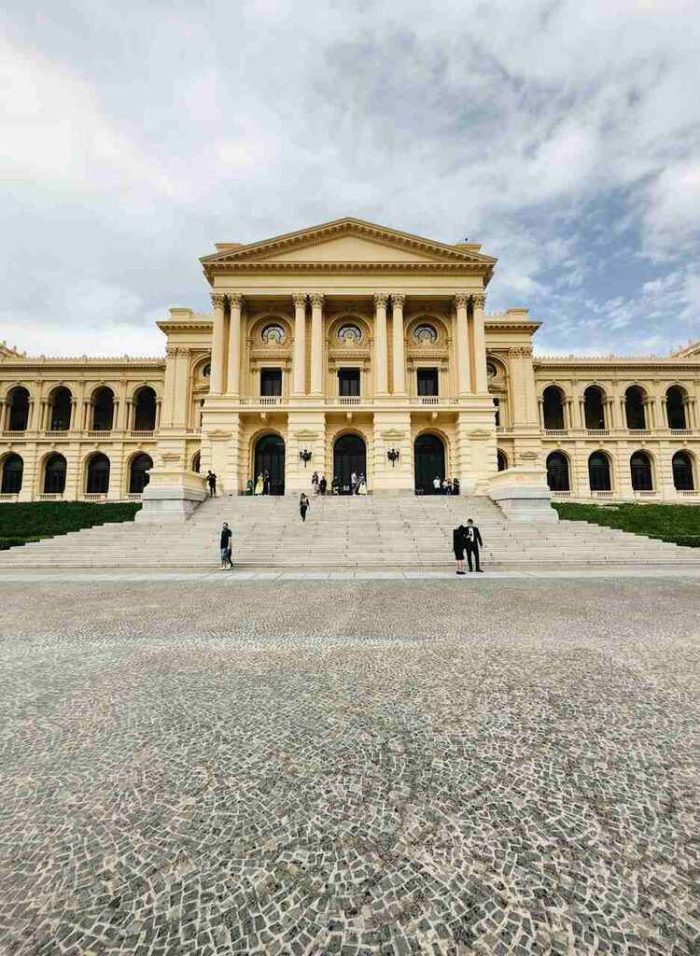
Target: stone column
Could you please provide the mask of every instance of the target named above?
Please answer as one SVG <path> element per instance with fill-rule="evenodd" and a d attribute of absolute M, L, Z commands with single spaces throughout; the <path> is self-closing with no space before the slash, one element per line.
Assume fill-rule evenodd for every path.
<path fill-rule="evenodd" d="M 378 293 L 374 295 L 375 309 L 374 354 L 375 389 L 375 395 L 384 396 L 388 393 L 388 366 L 387 343 L 387 329 L 386 308 L 388 296 L 384 293 Z"/>
<path fill-rule="evenodd" d="M 542 430 L 543 432 L 545 428 L 544 423 L 544 411 L 543 409 L 544 401 L 542 397 L 539 397 L 538 400 L 539 422 L 541 431 Z"/>
<path fill-rule="evenodd" d="M 0 432 L 6 431 L 6 403 L 4 399 L 0 398 Z"/>
<path fill-rule="evenodd" d="M 230 316 L 228 354 L 228 374 L 226 392 L 236 398 L 240 396 L 241 343 L 241 321 L 242 297 L 240 293 L 229 294 Z"/>
<path fill-rule="evenodd" d="M 472 296 L 474 364 L 475 376 L 474 390 L 481 394 L 488 392 L 486 361 L 485 328 L 484 310 L 486 299 L 484 293 Z"/>
<path fill-rule="evenodd" d="M 468 296 L 464 293 L 458 293 L 454 298 L 456 313 L 456 355 L 458 379 L 458 392 L 460 398 L 472 392 L 469 352 L 468 321 L 467 312 Z"/>
<path fill-rule="evenodd" d="M 306 295 L 301 293 L 294 293 L 293 298 L 295 313 L 294 337 L 293 374 L 293 388 L 292 395 L 296 398 L 304 396 L 306 392 Z"/>
<path fill-rule="evenodd" d="M 398 396 L 406 396 L 405 349 L 404 334 L 404 320 L 403 313 L 405 298 L 404 294 L 392 294 L 391 298 L 392 304 L 393 368 L 393 393 Z"/>
<path fill-rule="evenodd" d="M 156 408 L 155 427 L 155 431 L 158 432 L 160 428 L 161 416 L 162 398 L 156 398 Z"/>
<path fill-rule="evenodd" d="M 126 432 L 130 431 L 135 423 L 133 420 L 133 404 L 131 400 L 127 399 L 125 401 L 125 413 L 124 428 Z"/>
<path fill-rule="evenodd" d="M 311 344 L 311 395 L 318 399 L 323 397 L 324 393 L 323 339 L 323 294 L 314 293 L 310 295 L 312 311 Z"/>
<path fill-rule="evenodd" d="M 213 322 L 210 381 L 210 393 L 219 395 L 223 392 L 225 378 L 224 373 L 224 359 L 225 319 L 224 311 L 225 299 L 224 294 L 212 293 L 211 297 L 213 310 Z"/>

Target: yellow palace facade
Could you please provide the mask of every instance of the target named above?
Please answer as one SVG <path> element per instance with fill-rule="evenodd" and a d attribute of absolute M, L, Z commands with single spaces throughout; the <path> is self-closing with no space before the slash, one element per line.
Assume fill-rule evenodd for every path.
<path fill-rule="evenodd" d="M 700 450 L 700 343 L 663 358 L 540 358 L 532 353 L 537 324 L 523 308 L 490 315 L 485 298 L 496 262 L 474 243 L 446 244 L 349 218 L 250 244 L 223 243 L 201 261 L 211 292 L 211 313 L 175 308 L 158 324 L 166 339 L 163 358 L 34 358 L 0 345 L 0 501 L 144 499 L 153 518 L 186 517 L 204 495 L 203 474 L 213 469 L 223 494 L 244 494 L 257 475 L 266 473 L 271 494 L 307 491 L 314 470 L 348 492 L 352 472 L 365 475 L 370 494 L 432 493 L 436 477 L 457 480 L 460 494 L 489 494 L 514 516 L 532 517 L 554 498 L 675 501 L 698 501 Z"/>

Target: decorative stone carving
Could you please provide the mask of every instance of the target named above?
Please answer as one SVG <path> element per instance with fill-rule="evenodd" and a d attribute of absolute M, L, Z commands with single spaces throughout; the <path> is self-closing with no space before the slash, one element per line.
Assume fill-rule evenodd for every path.
<path fill-rule="evenodd" d="M 213 308 L 224 308 L 225 298 L 224 294 L 218 293 L 211 293 L 211 300 Z"/>
<path fill-rule="evenodd" d="M 240 308 L 243 303 L 243 297 L 241 293 L 230 293 L 228 296 L 229 303 L 232 307 L 236 307 Z"/>
<path fill-rule="evenodd" d="M 343 324 L 338 331 L 337 336 L 338 340 L 345 345 L 354 345 L 359 344 L 362 340 L 362 334 L 361 330 L 357 325 L 351 324 Z"/>
<path fill-rule="evenodd" d="M 389 298 L 388 294 L 384 293 L 375 293 L 374 297 L 375 307 L 386 307 Z"/>
<path fill-rule="evenodd" d="M 324 299 L 323 294 L 319 293 L 311 293 L 309 297 L 312 307 L 322 307 Z"/>
<path fill-rule="evenodd" d="M 304 308 L 306 304 L 307 295 L 304 293 L 294 293 L 292 297 L 294 308 Z"/>
<path fill-rule="evenodd" d="M 428 323 L 421 323 L 414 328 L 413 333 L 413 339 L 421 345 L 432 345 L 436 343 L 438 339 L 438 333 L 434 326 Z"/>
<path fill-rule="evenodd" d="M 283 344 L 286 338 L 286 333 L 283 327 L 276 323 L 265 325 L 261 333 L 262 341 L 267 345 L 274 345 L 278 346 Z"/>
<path fill-rule="evenodd" d="M 472 296 L 473 304 L 475 308 L 481 308 L 482 310 L 485 308 L 486 298 L 486 294 L 477 294 Z"/>
<path fill-rule="evenodd" d="M 457 293 L 454 297 L 454 303 L 455 307 L 466 307 L 470 296 L 466 293 Z"/>

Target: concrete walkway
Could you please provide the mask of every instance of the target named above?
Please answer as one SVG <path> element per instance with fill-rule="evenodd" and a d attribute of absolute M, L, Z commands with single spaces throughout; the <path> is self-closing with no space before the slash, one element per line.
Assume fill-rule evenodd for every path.
<path fill-rule="evenodd" d="M 555 570 L 550 569 L 496 570 L 457 576 L 453 570 L 438 571 L 420 570 L 411 571 L 395 570 L 375 571 L 359 570 L 317 571 L 241 570 L 225 571 L 215 568 L 210 571 L 156 571 L 150 570 L 130 571 L 125 569 L 84 571 L 44 570 L 34 572 L 26 570 L 9 571 L 4 569 L 0 574 L 0 583 L 85 582 L 165 582 L 169 581 L 216 582 L 226 585 L 251 582 L 266 582 L 369 581 L 454 581 L 456 586 L 479 586 L 482 582 L 495 579 L 590 580 L 630 579 L 654 579 L 700 581 L 700 567 L 610 566 L 597 569 L 590 568 Z"/>

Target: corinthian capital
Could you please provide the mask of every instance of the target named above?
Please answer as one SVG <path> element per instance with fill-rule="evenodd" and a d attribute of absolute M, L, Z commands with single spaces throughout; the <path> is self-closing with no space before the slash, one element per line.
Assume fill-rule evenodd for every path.
<path fill-rule="evenodd" d="M 384 293 L 376 293 L 374 296 L 375 307 L 379 307 L 386 308 L 388 300 L 388 294 Z"/>
<path fill-rule="evenodd" d="M 405 301 L 406 296 L 402 293 L 392 293 L 391 296 L 392 305 L 401 308 L 403 308 Z"/>
<path fill-rule="evenodd" d="M 472 297 L 474 307 L 482 310 L 485 308 L 486 298 L 486 294 L 477 294 Z"/>
<path fill-rule="evenodd" d="M 454 297 L 454 303 L 457 308 L 462 307 L 466 307 L 469 299 L 468 293 L 457 293 Z"/>
<path fill-rule="evenodd" d="M 319 293 L 311 293 L 309 297 L 311 302 L 312 307 L 318 308 L 323 306 L 324 297 L 323 294 Z"/>
<path fill-rule="evenodd" d="M 220 293 L 211 293 L 211 299 L 212 305 L 214 309 L 223 309 L 225 300 L 225 296 Z"/>
<path fill-rule="evenodd" d="M 293 303 L 295 308 L 304 308 L 306 304 L 306 299 L 307 297 L 305 293 L 294 293 L 292 297 L 293 299 Z"/>
<path fill-rule="evenodd" d="M 230 293 L 228 296 L 230 307 L 241 308 L 243 302 L 243 298 L 242 294 L 238 293 Z"/>

